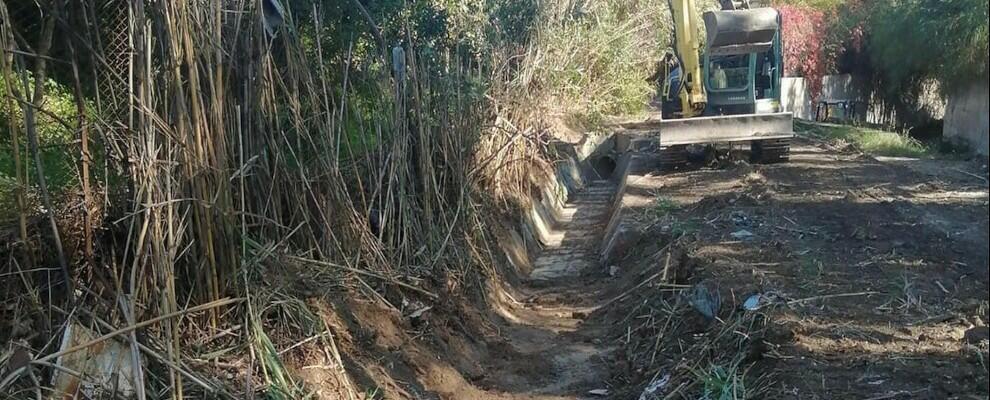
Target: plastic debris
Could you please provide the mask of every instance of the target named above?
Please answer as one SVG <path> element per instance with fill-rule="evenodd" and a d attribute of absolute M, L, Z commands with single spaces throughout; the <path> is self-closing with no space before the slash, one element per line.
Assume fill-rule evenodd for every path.
<path fill-rule="evenodd" d="M 720 295 L 717 289 L 710 289 L 706 284 L 698 284 L 693 287 L 689 296 L 689 301 L 693 308 L 694 308 L 706 318 L 711 321 L 718 313 L 721 303 Z"/>
<path fill-rule="evenodd" d="M 110 339 L 58 358 L 52 381 L 57 398 L 99 398 L 110 393 L 127 398 L 135 395 L 134 378 L 135 365 L 129 348 L 115 339 Z M 64 350 L 90 341 L 100 335 L 78 324 L 70 324 L 64 331 L 60 349 Z M 73 371 L 87 378 L 84 379 L 64 371 Z"/>
<path fill-rule="evenodd" d="M 644 390 L 641 394 L 638 400 L 654 400 L 658 398 L 663 393 L 663 389 L 666 387 L 669 382 L 671 377 L 670 374 L 663 374 L 663 375 L 651 382 Z"/>
<path fill-rule="evenodd" d="M 758 293 L 750 296 L 744 301 L 743 306 L 745 310 L 753 311 L 759 309 L 763 305 L 762 303 L 763 296 Z"/>
<path fill-rule="evenodd" d="M 754 236 L 752 232 L 751 232 L 747 230 L 744 229 L 731 233 L 730 236 L 736 239 L 742 240 L 750 238 Z"/>
<path fill-rule="evenodd" d="M 742 309 L 749 311 L 755 311 L 765 307 L 774 303 L 780 303 L 785 301 L 784 297 L 779 292 L 772 290 L 771 290 L 760 293 L 755 293 L 746 298 L 742 305 Z"/>
<path fill-rule="evenodd" d="M 599 396 L 604 397 L 609 395 L 610 391 L 607 389 L 595 389 L 587 391 L 589 395 Z"/>

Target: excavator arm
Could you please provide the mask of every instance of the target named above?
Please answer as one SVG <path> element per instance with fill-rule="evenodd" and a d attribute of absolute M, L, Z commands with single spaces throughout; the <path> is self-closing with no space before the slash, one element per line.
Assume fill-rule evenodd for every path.
<path fill-rule="evenodd" d="M 699 19 L 694 0 L 669 0 L 675 29 L 674 30 L 675 50 L 681 66 L 681 83 L 678 95 L 683 117 L 687 118 L 701 115 L 706 102 L 706 97 L 702 73 L 701 56 L 701 41 L 698 24 Z"/>

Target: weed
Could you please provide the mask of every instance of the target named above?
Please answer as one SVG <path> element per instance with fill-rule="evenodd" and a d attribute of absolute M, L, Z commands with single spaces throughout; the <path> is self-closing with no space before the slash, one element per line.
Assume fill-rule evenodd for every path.
<path fill-rule="evenodd" d="M 800 259 L 798 272 L 802 287 L 808 287 L 820 281 L 823 274 L 824 268 L 823 262 L 813 257 L 805 256 Z"/>
<path fill-rule="evenodd" d="M 657 197 L 654 201 L 652 208 L 652 214 L 658 218 L 661 218 L 669 215 L 681 207 L 676 202 L 669 198 L 665 197 Z"/>
<path fill-rule="evenodd" d="M 744 380 L 745 376 L 745 371 L 740 369 L 741 359 L 737 358 L 726 364 L 713 364 L 703 371 L 695 371 L 695 374 L 703 386 L 703 392 L 702 399 L 709 400 L 732 400 L 749 398 Z"/>

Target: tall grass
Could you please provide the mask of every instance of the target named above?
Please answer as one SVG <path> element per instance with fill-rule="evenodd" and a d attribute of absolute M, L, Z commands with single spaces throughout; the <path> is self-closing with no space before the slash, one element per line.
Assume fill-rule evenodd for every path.
<path fill-rule="evenodd" d="M 656 88 L 647 79 L 661 55 L 669 46 L 672 33 L 669 10 L 665 2 L 631 1 L 612 0 L 603 2 L 566 1 L 545 3 L 541 9 L 531 45 L 526 56 L 525 69 L 518 77 L 517 84 L 539 91 L 556 109 L 593 118 L 609 115 L 640 112 L 644 109 Z"/>
<path fill-rule="evenodd" d="M 301 262 L 371 290 L 432 298 L 475 270 L 486 231 L 475 211 L 481 183 L 506 194 L 526 185 L 500 174 L 541 159 L 539 146 L 532 145 L 532 134 L 512 129 L 509 120 L 483 108 L 485 99 L 474 82 L 488 78 L 455 52 L 429 53 L 408 42 L 400 63 L 384 57 L 370 62 L 378 68 L 358 72 L 359 61 L 347 54 L 342 71 L 330 71 L 317 33 L 315 42 L 301 41 L 294 26 L 302 23 L 319 30 L 322 10 L 315 5 L 311 21 L 292 21 L 292 14 L 264 15 L 254 1 L 203 3 L 175 2 L 128 2 L 131 82 L 120 119 L 95 119 L 97 130 L 107 135 L 106 142 L 121 143 L 128 160 L 125 166 L 126 198 L 113 198 L 125 211 L 103 222 L 113 247 L 101 256 L 109 269 L 76 269 L 75 277 L 98 276 L 92 293 L 85 293 L 84 307 L 125 314 L 119 323 L 131 323 L 157 315 L 171 315 L 190 304 L 214 301 L 230 295 L 254 297 L 271 285 L 272 272 Z M 157 364 L 182 365 L 189 353 L 182 345 L 191 333 L 224 331 L 240 319 L 229 315 L 247 311 L 237 306 L 232 309 L 213 309 L 205 319 L 167 319 L 146 333 L 162 346 Z M 259 350 L 260 370 L 273 390 L 294 398 L 294 383 L 282 371 L 266 327 L 253 315 L 245 346 Z M 176 368 L 165 368 L 160 390 L 180 398 L 190 389 Z M 92 51 L 80 55 L 82 65 L 108 65 L 116 55 Z M 265 29 L 263 16 L 283 20 L 276 30 Z M 99 291 L 121 299 L 121 305 L 100 302 Z M 357 79 L 372 96 L 354 90 Z M 98 30 L 98 26 L 79 24 L 73 28 Z"/>
<path fill-rule="evenodd" d="M 109 326 L 131 325 L 159 316 L 184 315 L 161 320 L 129 339 L 135 361 L 146 366 L 138 380 L 152 393 L 172 397 L 264 391 L 276 397 L 295 397 L 304 393 L 280 359 L 279 346 L 295 338 L 289 327 L 266 320 L 266 303 L 297 302 L 285 287 L 296 281 L 343 287 L 344 295 L 366 294 L 398 309 L 406 297 L 434 301 L 463 293 L 471 277 L 495 274 L 489 240 L 500 215 L 509 215 L 550 173 L 548 114 L 573 112 L 595 115 L 636 111 L 645 104 L 651 89 L 645 80 L 663 28 L 662 8 L 651 2 L 532 3 L 533 18 L 511 21 L 532 26 L 495 31 L 484 54 L 416 39 L 408 25 L 393 24 L 383 29 L 402 48 L 382 48 L 380 30 L 374 40 L 355 38 L 341 51 L 335 27 L 324 25 L 336 8 L 316 1 L 305 10 L 258 6 L 264 2 L 242 0 L 226 2 L 125 2 L 127 50 L 119 54 L 92 41 L 108 29 L 96 2 L 49 3 L 60 11 L 58 29 L 75 51 L 59 54 L 66 65 L 91 67 L 73 94 L 76 107 L 84 96 L 97 96 L 92 113 L 76 123 L 95 134 L 104 154 L 120 154 L 122 158 L 105 162 L 120 177 L 105 180 L 108 215 L 96 219 L 95 258 L 72 262 L 70 282 L 80 282 L 79 314 L 107 316 Z M 217 363 L 230 349 L 190 349 L 183 345 L 196 337 L 225 337 L 232 331 L 238 339 L 228 344 L 252 355 L 252 362 L 235 384 L 207 380 L 188 366 L 193 360 Z M 113 88 L 124 95 L 100 97 L 100 80 L 123 59 L 128 79 Z M 29 386 L 29 377 L 19 372 L 0 377 L 0 390 Z M 21 42 L 8 40 L 4 54 L 29 55 Z M 224 304 L 193 316 L 181 313 L 195 304 Z M 28 73 L 21 64 L 8 63 L 7 77 Z M 89 156 L 81 145 L 71 162 L 85 165 Z M 33 343 L 38 354 L 55 351 L 43 343 Z M 239 384 L 260 376 L 261 389 Z M 70 323 L 92 324 L 71 314 Z M 287 315 L 307 314 L 296 306 Z M 5 13 L 4 28 L 14 26 Z"/>

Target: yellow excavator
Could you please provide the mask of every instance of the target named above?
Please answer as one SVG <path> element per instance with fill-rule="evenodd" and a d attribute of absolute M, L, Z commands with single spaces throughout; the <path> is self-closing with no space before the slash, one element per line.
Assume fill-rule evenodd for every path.
<path fill-rule="evenodd" d="M 640 135 L 660 144 L 661 167 L 674 170 L 687 162 L 687 146 L 720 143 L 750 143 L 753 161 L 767 163 L 786 161 L 789 157 L 790 140 L 793 136 L 793 113 L 782 111 L 781 102 L 782 58 L 781 21 L 778 11 L 772 8 L 750 8 L 748 1 L 722 0 L 720 11 L 707 11 L 699 18 L 695 0 L 669 0 L 674 24 L 674 53 L 662 74 L 663 80 L 660 92 L 661 116 L 659 123 L 653 122 Z M 704 37 L 700 28 L 703 21 Z"/>

